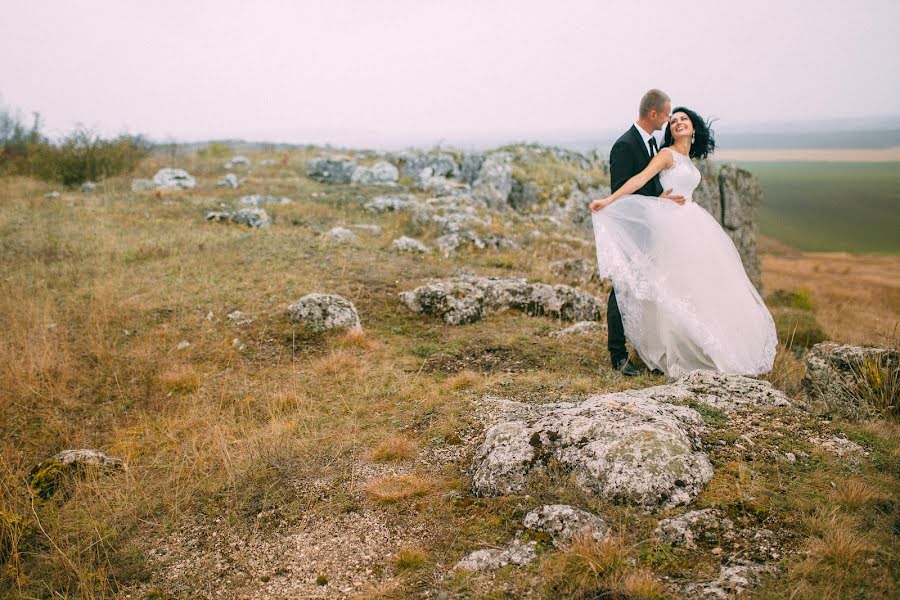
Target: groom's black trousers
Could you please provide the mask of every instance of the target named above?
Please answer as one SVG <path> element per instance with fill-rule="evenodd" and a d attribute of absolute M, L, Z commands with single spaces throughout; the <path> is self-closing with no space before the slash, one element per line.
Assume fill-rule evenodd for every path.
<path fill-rule="evenodd" d="M 628 358 L 626 346 L 626 339 L 621 316 L 617 302 L 614 288 L 610 293 L 607 305 L 608 348 L 613 367 L 616 367 L 621 360 Z"/>

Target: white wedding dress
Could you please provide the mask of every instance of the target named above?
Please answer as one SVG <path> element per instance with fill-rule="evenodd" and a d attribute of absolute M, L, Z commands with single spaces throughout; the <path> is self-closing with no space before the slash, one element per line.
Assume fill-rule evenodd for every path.
<path fill-rule="evenodd" d="M 771 371 L 777 340 L 773 319 L 760 296 L 748 278 L 734 244 L 715 219 L 690 198 L 701 180 L 701 174 L 688 157 L 669 149 L 673 156 L 673 166 L 660 172 L 661 186 L 687 198 L 683 206 L 665 199 L 640 195 L 625 195 L 592 215 L 600 275 L 612 280 L 626 335 L 645 364 L 673 377 L 698 369 L 746 375 L 757 375 Z"/>

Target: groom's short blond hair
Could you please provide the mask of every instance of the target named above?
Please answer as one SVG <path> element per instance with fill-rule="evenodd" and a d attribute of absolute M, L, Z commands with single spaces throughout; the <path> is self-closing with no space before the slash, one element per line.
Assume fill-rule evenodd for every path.
<path fill-rule="evenodd" d="M 659 112 L 663 111 L 665 103 L 670 101 L 669 96 L 664 92 L 658 89 L 651 89 L 645 93 L 640 102 L 639 115 L 641 117 L 646 117 L 652 109 Z"/>

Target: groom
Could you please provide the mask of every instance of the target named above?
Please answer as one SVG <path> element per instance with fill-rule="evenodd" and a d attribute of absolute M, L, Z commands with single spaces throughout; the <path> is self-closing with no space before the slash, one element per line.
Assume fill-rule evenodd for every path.
<path fill-rule="evenodd" d="M 667 94 L 657 89 L 651 89 L 641 98 L 638 120 L 615 143 L 610 152 L 611 193 L 615 193 L 629 179 L 643 170 L 660 148 L 662 137 L 662 129 L 668 121 L 671 111 L 671 101 Z M 626 338 L 614 288 L 610 294 L 607 308 L 608 346 L 613 368 L 628 376 L 639 375 L 638 369 L 630 362 L 626 348 Z M 666 198 L 681 204 L 685 201 L 682 196 L 670 195 L 671 190 L 663 191 L 657 174 L 643 187 L 635 192 L 636 194 Z"/>

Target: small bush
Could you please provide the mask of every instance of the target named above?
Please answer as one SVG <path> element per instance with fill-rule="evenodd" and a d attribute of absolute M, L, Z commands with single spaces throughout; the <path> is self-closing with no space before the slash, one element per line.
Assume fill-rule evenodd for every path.
<path fill-rule="evenodd" d="M 771 307 L 779 307 L 810 311 L 814 311 L 814 306 L 811 299 L 811 294 L 810 290 L 803 288 L 791 291 L 782 289 L 777 289 L 766 297 L 766 304 Z"/>
<path fill-rule="evenodd" d="M 781 343 L 796 351 L 801 351 L 826 340 L 828 336 L 822 326 L 809 311 L 788 308 L 775 312 L 774 318 L 778 339 Z"/>
<path fill-rule="evenodd" d="M 197 153 L 198 157 L 203 158 L 221 159 L 226 157 L 231 154 L 231 148 L 227 145 L 222 143 L 214 142 L 209 144 L 208 144 L 206 148 L 200 149 Z"/>
<path fill-rule="evenodd" d="M 896 358 L 896 354 L 885 353 L 876 359 L 865 359 L 861 364 L 854 366 L 855 384 L 849 387 L 848 391 L 861 407 L 873 412 L 878 412 L 887 417 L 896 420 L 900 420 L 900 362 Z"/>

